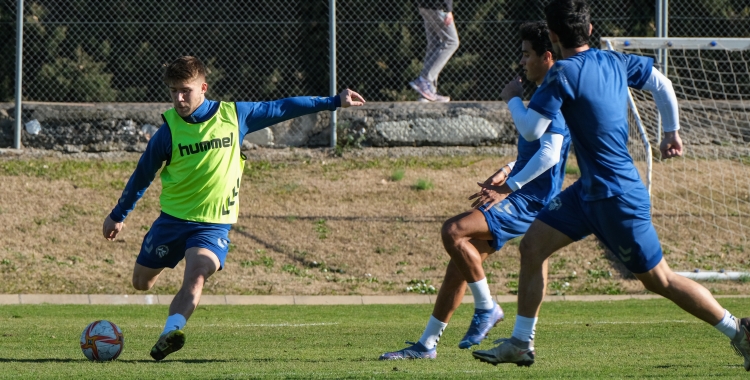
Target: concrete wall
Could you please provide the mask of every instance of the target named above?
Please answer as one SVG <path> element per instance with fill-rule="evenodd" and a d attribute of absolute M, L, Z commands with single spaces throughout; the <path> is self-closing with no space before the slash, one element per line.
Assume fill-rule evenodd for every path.
<path fill-rule="evenodd" d="M 338 137 L 341 142 L 366 146 L 435 146 L 515 144 L 516 135 L 507 107 L 503 102 L 467 103 L 458 102 L 443 104 L 403 102 L 399 103 L 370 103 L 362 107 L 338 110 Z M 154 128 L 162 124 L 161 113 L 170 108 L 171 104 L 102 104 L 24 103 L 24 121 L 37 120 L 42 127 L 38 134 L 30 134 L 24 129 L 22 133 L 23 147 L 71 152 L 143 151 Z M 318 147 L 330 145 L 330 112 L 320 112 L 283 122 L 248 135 L 245 140 L 246 144 L 277 147 L 300 146 Z M 14 135 L 14 103 L 0 103 L 0 148 L 12 147 Z"/>

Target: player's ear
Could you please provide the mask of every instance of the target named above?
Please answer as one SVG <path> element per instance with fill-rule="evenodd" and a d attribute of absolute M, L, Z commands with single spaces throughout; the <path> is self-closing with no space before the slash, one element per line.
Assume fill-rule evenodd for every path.
<path fill-rule="evenodd" d="M 553 59 L 552 53 L 549 51 L 545 51 L 542 56 L 542 61 L 545 63 L 552 61 Z"/>
<path fill-rule="evenodd" d="M 588 35 L 591 36 L 593 29 L 593 25 L 591 24 L 589 24 L 589 31 Z"/>
<path fill-rule="evenodd" d="M 202 84 L 201 89 L 202 93 L 205 93 L 206 92 L 208 88 L 208 84 L 205 82 L 203 83 Z"/>

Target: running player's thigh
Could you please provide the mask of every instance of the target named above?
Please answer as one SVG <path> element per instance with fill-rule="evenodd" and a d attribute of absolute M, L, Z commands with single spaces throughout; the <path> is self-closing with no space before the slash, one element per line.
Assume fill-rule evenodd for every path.
<path fill-rule="evenodd" d="M 150 288 L 157 279 L 160 274 L 164 268 L 150 268 L 140 264 L 135 263 L 133 271 L 133 281 L 134 285 L 140 285 L 144 287 Z"/>
<path fill-rule="evenodd" d="M 564 247 L 574 242 L 569 236 L 539 219 L 536 219 L 531 225 L 521 241 L 520 250 L 523 256 L 532 256 L 545 261 L 551 254 Z"/>
<path fill-rule="evenodd" d="M 444 225 L 444 230 L 449 230 L 451 235 L 461 237 L 467 237 L 472 239 L 485 240 L 492 240 L 493 236 L 490 232 L 486 219 L 481 211 L 474 209 L 474 210 L 463 213 L 453 217 L 447 220 Z"/>
<path fill-rule="evenodd" d="M 200 247 L 191 247 L 186 250 L 185 255 L 186 266 L 185 271 L 186 280 L 189 277 L 201 276 L 207 278 L 217 271 L 222 266 L 216 253 L 215 253 L 208 249 Z"/>

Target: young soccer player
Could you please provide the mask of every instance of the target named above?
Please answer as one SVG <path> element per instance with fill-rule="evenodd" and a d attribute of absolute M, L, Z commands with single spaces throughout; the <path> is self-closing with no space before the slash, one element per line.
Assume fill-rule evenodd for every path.
<path fill-rule="evenodd" d="M 239 204 L 238 196 L 245 159 L 239 148 L 246 134 L 298 116 L 341 107 L 360 106 L 365 100 L 358 94 L 348 89 L 333 97 L 296 97 L 267 102 L 227 102 L 204 99 L 207 88 L 205 66 L 197 57 L 183 56 L 166 66 L 164 77 L 172 98 L 173 107 L 162 115 L 165 122 L 150 140 L 117 204 L 103 222 L 103 236 L 113 242 L 124 226 L 123 222 L 161 169 L 162 192 L 160 197 L 161 213 L 145 236 L 133 270 L 133 287 L 138 290 L 149 290 L 165 267 L 173 268 L 184 258 L 186 262 L 183 284 L 171 303 L 164 329 L 150 353 L 157 361 L 182 348 L 185 342 L 185 336 L 182 330 L 199 302 L 205 280 L 224 266 L 229 244 L 228 232 L 237 219 Z"/>
<path fill-rule="evenodd" d="M 592 233 L 651 291 L 667 298 L 689 313 L 713 326 L 730 339 L 731 344 L 744 358 L 745 369 L 750 370 L 749 318 L 738 319 L 722 307 L 702 285 L 672 272 L 663 257 L 659 241 L 651 221 L 649 196 L 628 152 L 627 86 L 651 91 L 664 123 L 665 135 L 660 147 L 662 158 L 681 156 L 683 147 L 678 132 L 679 127 L 676 98 L 670 81 L 655 69 L 651 58 L 591 48 L 587 44 L 591 31 L 589 8 L 584 0 L 553 0 L 545 7 L 550 39 L 563 57 L 551 69 L 526 109 L 520 101 L 521 90 L 515 82 L 504 88 L 503 99 L 507 101 L 517 127 L 528 136 L 540 136 L 552 119 L 562 113 L 569 127 L 581 173 L 581 179 L 563 191 L 540 212 L 521 242 L 521 267 L 519 275 L 518 312 L 511 338 L 500 340 L 500 345 L 492 349 L 473 351 L 474 358 L 493 364 L 508 363 L 529 366 L 535 361 L 534 341 L 535 326 L 545 291 L 546 279 L 545 262 L 550 255 L 561 248 Z"/>
<path fill-rule="evenodd" d="M 437 342 L 455 310 L 459 307 L 468 284 L 474 298 L 475 312 L 468 331 L 459 344 L 460 348 L 466 349 L 481 342 L 495 324 L 503 319 L 504 314 L 500 307 L 493 301 L 481 263 L 493 252 L 499 250 L 508 240 L 524 234 L 536 215 L 550 199 L 561 190 L 565 165 L 570 145 L 569 133 L 562 116 L 557 116 L 546 128 L 541 137 L 530 142 L 525 135 L 519 136 L 517 160 L 503 167 L 487 180 L 484 184 L 493 184 L 498 190 L 482 190 L 471 197 L 477 209 L 457 215 L 444 223 L 442 233 L 444 246 L 451 258 L 431 316 L 419 341 L 404 349 L 383 354 L 380 360 L 435 358 Z M 521 63 L 527 79 L 539 85 L 554 62 L 545 22 L 523 24 L 520 29 L 522 54 Z"/>

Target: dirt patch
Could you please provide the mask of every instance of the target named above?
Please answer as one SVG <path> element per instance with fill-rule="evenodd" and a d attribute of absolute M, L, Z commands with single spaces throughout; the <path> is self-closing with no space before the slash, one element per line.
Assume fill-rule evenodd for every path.
<path fill-rule="evenodd" d="M 468 195 L 475 191 L 476 184 L 511 159 L 512 147 L 446 148 L 398 148 L 354 150 L 337 158 L 330 150 L 290 149 L 261 149 L 250 151 L 240 198 L 241 216 L 230 234 L 231 246 L 225 270 L 213 276 L 206 285 L 206 294 L 398 294 L 422 285 L 439 287 L 448 259 L 438 235 L 444 220 L 469 208 Z M 138 154 L 66 155 L 34 151 L 0 155 L 0 270 L 3 278 L 0 293 L 135 293 L 130 284 L 131 270 L 143 236 L 159 213 L 160 180 L 156 179 L 127 221 L 125 230 L 117 242 L 108 242 L 101 237 L 101 223 L 116 202 L 137 161 Z M 683 159 L 654 166 L 654 222 L 664 243 L 666 259 L 677 270 L 748 270 L 750 263 L 745 256 L 748 209 L 747 165 L 736 161 L 699 161 Z M 550 260 L 549 294 L 603 294 L 644 293 L 642 286 L 591 237 L 558 251 Z M 512 241 L 488 259 L 485 269 L 494 294 L 514 294 L 518 278 L 518 241 Z M 182 264 L 174 270 L 166 270 L 151 293 L 174 293 L 182 283 Z M 715 293 L 730 294 L 748 293 L 749 288 L 745 281 L 728 283 L 718 282 L 705 284 Z M 709 166 L 711 172 L 693 176 L 695 165 Z M 718 206 L 719 198 L 733 202 L 734 206 Z M 566 186 L 578 177 L 569 173 Z"/>

